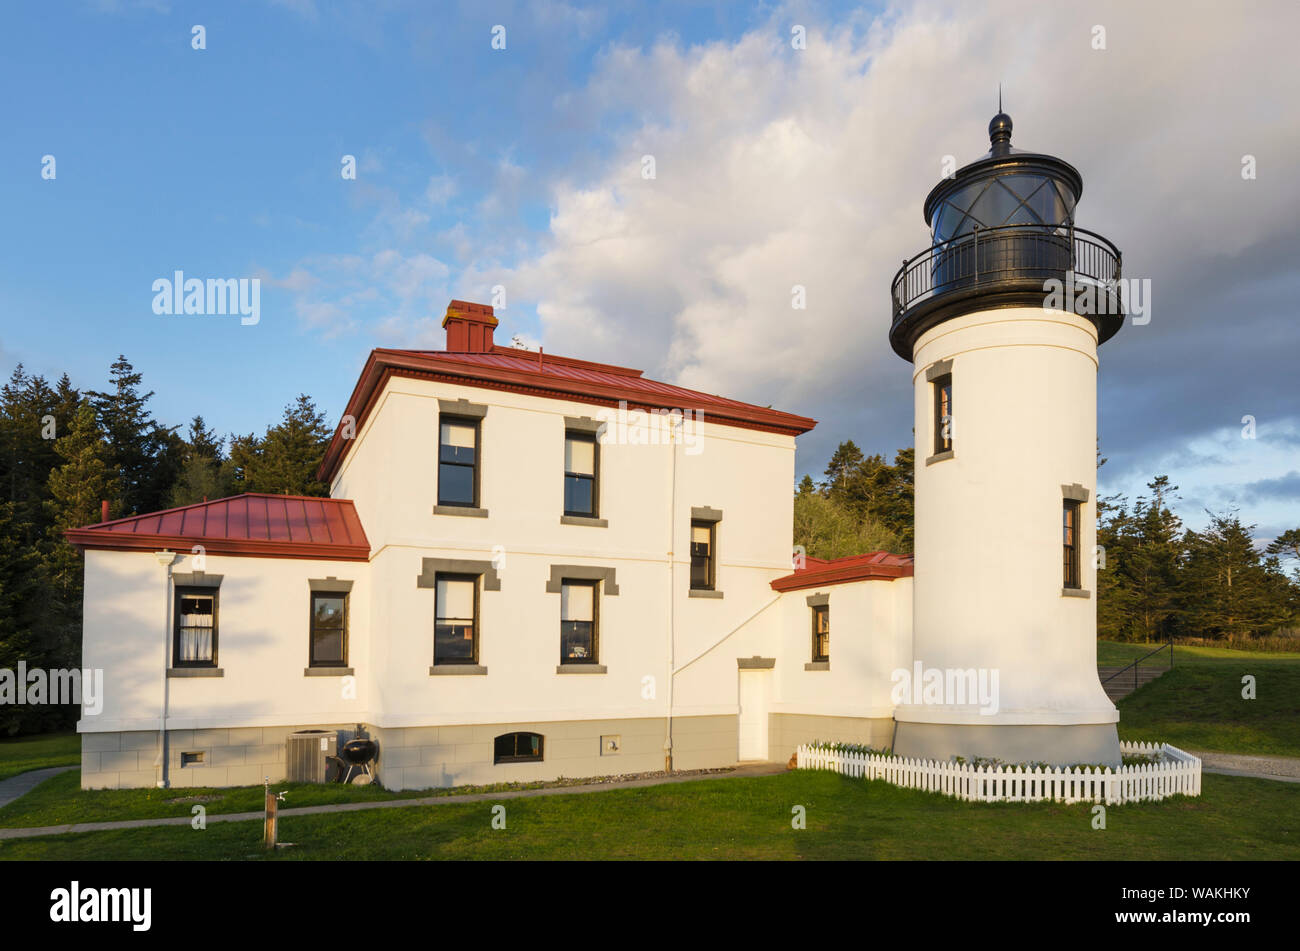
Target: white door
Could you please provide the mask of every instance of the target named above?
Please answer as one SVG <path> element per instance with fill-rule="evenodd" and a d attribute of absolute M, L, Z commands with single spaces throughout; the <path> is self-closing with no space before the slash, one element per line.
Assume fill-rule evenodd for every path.
<path fill-rule="evenodd" d="M 766 761 L 768 757 L 768 696 L 771 671 L 764 669 L 739 671 L 739 739 L 738 760 L 743 761 Z"/>

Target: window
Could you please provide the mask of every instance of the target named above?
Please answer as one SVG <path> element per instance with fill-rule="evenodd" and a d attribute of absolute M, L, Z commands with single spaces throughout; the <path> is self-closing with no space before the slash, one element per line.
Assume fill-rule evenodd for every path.
<path fill-rule="evenodd" d="M 217 590 L 210 588 L 201 589 L 178 587 L 176 593 L 176 613 L 173 652 L 173 665 L 177 667 L 215 667 L 217 655 Z"/>
<path fill-rule="evenodd" d="M 1081 587 L 1079 546 L 1079 520 L 1081 503 L 1077 500 L 1065 499 L 1063 503 L 1063 586 L 1068 589 L 1077 589 Z"/>
<path fill-rule="evenodd" d="M 314 591 L 311 596 L 309 663 L 311 667 L 347 667 L 347 612 L 348 594 L 341 592 Z"/>
<path fill-rule="evenodd" d="M 435 619 L 434 664 L 476 664 L 478 655 L 478 627 L 477 623 L 478 595 L 477 577 L 471 575 L 438 574 L 435 583 Z"/>
<path fill-rule="evenodd" d="M 812 607 L 812 662 L 829 662 L 829 605 L 824 605 Z"/>
<path fill-rule="evenodd" d="M 535 762 L 543 760 L 544 736 L 529 732 L 516 732 L 497 736 L 494 741 L 494 765 L 509 762 Z"/>
<path fill-rule="evenodd" d="M 952 429 L 952 380 L 951 373 L 935 378 L 933 382 L 934 406 L 934 454 L 953 450 Z"/>
<path fill-rule="evenodd" d="M 561 589 L 561 664 L 597 664 L 598 658 L 597 591 L 598 581 L 563 581 Z"/>
<path fill-rule="evenodd" d="M 714 555 L 715 547 L 715 522 L 692 520 L 691 525 L 691 542 L 690 546 L 691 562 L 690 587 L 694 589 L 709 590 L 714 588 L 716 576 Z"/>
<path fill-rule="evenodd" d="M 184 767 L 203 765 L 205 761 L 205 751 L 199 751 L 195 752 L 181 752 L 181 766 Z"/>
<path fill-rule="evenodd" d="M 438 505 L 477 507 L 479 492 L 478 463 L 479 420 L 442 416 L 440 423 L 440 437 L 438 487 Z"/>
<path fill-rule="evenodd" d="M 596 518 L 598 514 L 598 454 L 595 434 L 570 433 L 565 436 L 564 515 Z"/>

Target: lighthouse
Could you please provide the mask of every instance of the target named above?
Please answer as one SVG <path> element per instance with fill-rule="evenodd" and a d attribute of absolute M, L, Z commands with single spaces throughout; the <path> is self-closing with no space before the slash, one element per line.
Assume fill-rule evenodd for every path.
<path fill-rule="evenodd" d="M 936 759 L 985 757 L 1009 762 L 1118 764 L 1117 712 L 1099 682 L 1096 664 L 1096 412 L 1099 345 L 1117 333 L 1125 317 L 1117 289 L 1121 274 L 1121 254 L 1109 240 L 1074 224 L 1083 183 L 1079 171 L 1058 157 L 1011 147 L 1012 119 L 1000 111 L 989 124 L 990 151 L 932 188 L 923 206 L 932 246 L 904 262 L 892 282 L 890 344 L 912 367 L 916 448 L 913 661 L 936 689 L 910 693 L 895 707 L 895 754 Z M 979 702 L 961 688 L 979 679 L 997 686 L 995 703 Z"/>

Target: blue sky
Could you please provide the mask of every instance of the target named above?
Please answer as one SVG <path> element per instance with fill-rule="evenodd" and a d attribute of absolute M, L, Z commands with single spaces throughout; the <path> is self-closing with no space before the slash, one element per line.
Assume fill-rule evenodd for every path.
<path fill-rule="evenodd" d="M 371 346 L 439 346 L 438 320 L 449 297 L 487 301 L 494 284 L 509 292 L 500 331 L 563 353 L 643 367 L 649 375 L 817 417 L 822 425 L 800 441 L 799 470 L 817 472 L 842 438 L 884 453 L 911 442 L 908 368 L 887 346 L 888 280 L 898 261 L 927 244 L 920 205 L 946 153 L 965 163 L 983 153 L 998 82 L 1004 82 L 1017 145 L 1063 155 L 1085 174 L 1079 221 L 1121 244 L 1127 274 L 1152 279 L 1156 302 L 1150 326 L 1128 328 L 1103 348 L 1100 405 L 1104 491 L 1137 492 L 1158 471 L 1182 485 L 1186 517 L 1235 504 L 1265 535 L 1300 523 L 1300 418 L 1294 385 L 1297 224 L 1295 70 L 1283 70 L 1297 12 L 1278 4 L 1265 34 L 1226 13 L 1211 23 L 1102 2 L 1077 11 L 1013 2 L 972 5 L 696 4 L 133 3 L 11 5 L 0 41 L 5 146 L 0 157 L 0 363 L 101 387 L 112 359 L 125 352 L 155 392 L 154 413 L 174 425 L 199 412 L 221 432 L 261 431 L 301 391 L 336 419 Z M 153 314 L 151 283 L 179 269 L 196 278 L 262 278 L 261 322 Z M 810 309 L 791 314 L 789 287 L 807 285 Z M 1258 155 L 1259 180 L 1242 182 L 1242 154 Z M 658 178 L 648 185 L 639 175 L 641 155 L 655 155 Z M 791 25 L 806 27 L 807 50 L 791 50 Z M 1240 438 L 1242 415 L 1257 417 L 1257 439 Z M 206 27 L 206 50 L 191 49 L 192 25 Z M 356 181 L 340 177 L 345 154 L 357 157 Z M 1107 27 L 1107 49 L 1090 46 L 1094 25 Z M 506 26 L 506 50 L 491 49 L 494 25 Z M 45 154 L 57 161 L 53 182 L 39 175 Z"/>

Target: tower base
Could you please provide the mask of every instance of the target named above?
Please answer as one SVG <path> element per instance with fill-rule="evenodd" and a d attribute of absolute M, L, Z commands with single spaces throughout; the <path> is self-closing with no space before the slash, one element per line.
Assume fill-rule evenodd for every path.
<path fill-rule="evenodd" d="M 1010 764 L 1035 762 L 1061 766 L 1080 764 L 1119 767 L 1121 760 L 1117 730 L 1115 723 L 1066 725 L 976 725 L 909 722 L 896 722 L 893 751 L 896 756 L 946 761 L 957 755 L 967 760 L 978 757 L 998 760 Z"/>

